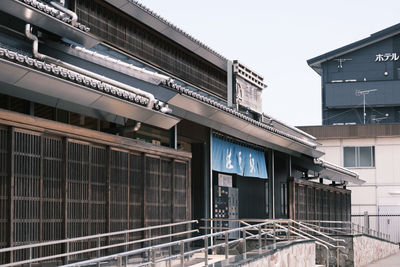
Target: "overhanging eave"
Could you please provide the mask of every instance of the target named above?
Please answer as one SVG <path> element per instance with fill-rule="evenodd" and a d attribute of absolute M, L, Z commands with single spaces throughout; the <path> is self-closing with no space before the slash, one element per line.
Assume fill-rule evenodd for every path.
<path fill-rule="evenodd" d="M 16 17 L 46 30 L 53 33 L 66 38 L 90 48 L 100 43 L 100 40 L 96 38 L 92 35 L 77 28 L 54 17 L 38 9 L 31 6 L 20 1 L 12 0 L 2 0 L 0 6 L 0 10 L 1 10 Z"/>
<path fill-rule="evenodd" d="M 249 142 L 265 147 L 274 149 L 299 156 L 301 153 L 316 158 L 321 157 L 324 153 L 314 148 L 269 131 L 231 114 L 228 113 L 213 106 L 184 95 L 178 94 L 168 101 L 168 104 L 172 106 L 173 114 L 183 118 L 191 120 L 208 127 L 220 131 Z"/>
<path fill-rule="evenodd" d="M 85 86 L 74 83 L 68 81 L 37 70 L 1 59 L 0 60 L 0 81 L 18 88 L 22 88 L 31 92 L 49 96 L 53 98 L 58 99 L 87 107 L 117 115 L 137 121 L 152 125 L 165 129 L 169 129 L 178 123 L 180 119 L 145 107 L 140 105 L 134 104 L 119 98 L 98 91 Z"/>

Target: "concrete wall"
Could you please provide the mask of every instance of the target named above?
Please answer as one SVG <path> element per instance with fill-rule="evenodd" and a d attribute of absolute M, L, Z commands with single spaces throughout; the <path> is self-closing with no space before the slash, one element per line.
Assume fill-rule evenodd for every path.
<path fill-rule="evenodd" d="M 294 244 L 282 249 L 278 249 L 270 255 L 258 259 L 241 265 L 239 266 L 248 267 L 303 267 L 305 266 L 310 267 L 315 266 L 315 242 L 308 242 L 306 243 Z"/>
<path fill-rule="evenodd" d="M 342 236 L 334 236 L 335 238 L 344 240 L 345 242 L 339 245 L 346 247 L 340 249 L 339 260 L 339 265 L 349 267 L 359 267 L 364 266 L 372 262 L 386 257 L 399 251 L 398 245 L 393 243 L 369 236 L 365 235 L 346 235 Z M 317 245 L 316 248 L 316 263 L 326 266 L 326 249 Z M 337 267 L 337 252 L 336 248 L 331 248 L 329 255 L 329 267 Z"/>
<path fill-rule="evenodd" d="M 355 236 L 353 239 L 354 263 L 354 267 L 359 267 L 364 266 L 370 263 L 396 253 L 399 252 L 399 245 L 395 244 L 367 236 L 362 235 L 360 236 Z"/>

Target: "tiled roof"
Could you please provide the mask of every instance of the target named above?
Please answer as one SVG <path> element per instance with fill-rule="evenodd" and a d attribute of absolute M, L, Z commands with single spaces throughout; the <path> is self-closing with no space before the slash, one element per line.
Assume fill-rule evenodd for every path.
<path fill-rule="evenodd" d="M 63 12 L 49 5 L 37 0 L 18 0 L 35 8 L 64 22 L 72 25 L 71 23 L 72 21 L 70 17 Z M 89 32 L 90 28 L 78 22 L 73 26 L 85 32 Z"/>
<path fill-rule="evenodd" d="M 162 17 L 158 14 L 137 1 L 133 0 L 127 0 L 131 3 L 144 11 L 155 18 L 159 20 L 170 27 L 188 38 L 192 41 L 196 43 L 200 46 L 204 48 L 213 54 L 226 61 L 229 60 L 223 56 L 200 41 L 184 31 L 164 18 Z"/>
<path fill-rule="evenodd" d="M 267 124 L 253 119 L 227 106 L 209 98 L 208 97 L 196 92 L 178 84 L 172 80 L 164 81 L 163 84 L 165 86 L 173 89 L 180 93 L 198 100 L 221 110 L 248 122 L 261 128 L 268 131 L 291 140 L 312 148 L 317 148 L 317 143 L 313 141 L 307 141 L 290 134 L 286 133 L 271 126 Z"/>
<path fill-rule="evenodd" d="M 146 106 L 150 102 L 148 98 L 136 94 L 101 81 L 79 73 L 66 68 L 35 59 L 21 52 L 14 51 L 0 44 L 0 58 L 9 61 L 46 73 L 51 75 L 98 91 L 130 102 L 137 105 Z M 161 109 L 156 100 L 156 102 L 153 109 L 157 110 Z"/>

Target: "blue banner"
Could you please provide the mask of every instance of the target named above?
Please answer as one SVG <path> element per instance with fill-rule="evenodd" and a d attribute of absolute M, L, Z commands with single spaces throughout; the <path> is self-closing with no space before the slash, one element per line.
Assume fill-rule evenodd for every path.
<path fill-rule="evenodd" d="M 234 173 L 238 174 L 242 176 L 251 177 L 255 177 L 267 179 L 268 178 L 266 166 L 265 157 L 263 152 L 222 140 L 213 136 L 212 141 L 212 169 L 216 171 L 228 173 Z"/>

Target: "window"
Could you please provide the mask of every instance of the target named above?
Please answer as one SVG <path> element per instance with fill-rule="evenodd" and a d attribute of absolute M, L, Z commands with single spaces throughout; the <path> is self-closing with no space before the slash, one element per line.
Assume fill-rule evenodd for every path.
<path fill-rule="evenodd" d="M 374 146 L 371 146 L 367 147 L 344 147 L 344 167 L 375 167 L 375 151 Z"/>

